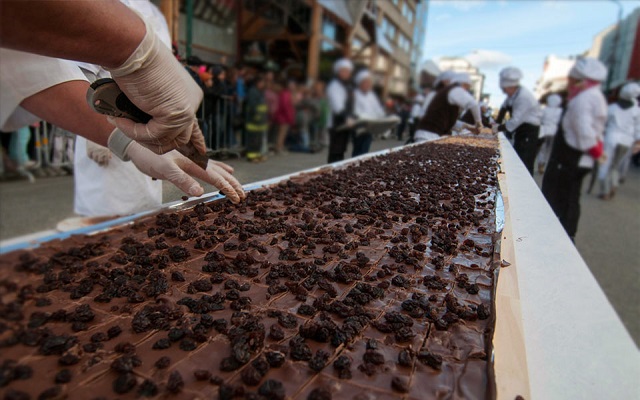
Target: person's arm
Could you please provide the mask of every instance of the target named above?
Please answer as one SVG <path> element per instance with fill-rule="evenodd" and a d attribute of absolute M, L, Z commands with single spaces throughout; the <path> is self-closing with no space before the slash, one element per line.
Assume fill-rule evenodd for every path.
<path fill-rule="evenodd" d="M 35 94 L 22 101 L 21 106 L 33 114 L 61 128 L 78 134 L 105 147 L 109 139 L 119 133 L 107 120 L 105 116 L 97 113 L 90 108 L 85 100 L 85 96 L 89 83 L 85 81 L 69 81 L 51 87 Z M 201 168 L 184 156 L 176 151 L 172 151 L 162 155 L 158 155 L 133 140 L 123 150 L 125 156 L 129 158 L 140 171 L 154 178 L 168 180 L 186 193 L 192 196 L 200 196 L 205 191 L 193 177 L 198 178 L 220 189 L 231 200 L 236 203 L 244 199 L 245 195 L 241 186 L 232 175 L 233 169 L 228 165 L 214 161 L 210 161 L 206 171 Z"/>
<path fill-rule="evenodd" d="M 145 24 L 136 13 L 117 0 L 84 1 L 70 0 L 33 0 L 29 1 L 3 0 L 0 4 L 0 33 L 3 47 L 54 57 L 87 62 L 113 68 L 122 65 L 134 51 L 145 35 Z"/>
<path fill-rule="evenodd" d="M 469 110 L 471 113 L 475 122 L 476 127 L 481 126 L 482 124 L 480 109 L 478 104 L 475 100 L 472 95 L 462 88 L 457 87 L 450 90 L 448 96 L 448 100 L 450 104 L 458 106 L 461 110 Z"/>

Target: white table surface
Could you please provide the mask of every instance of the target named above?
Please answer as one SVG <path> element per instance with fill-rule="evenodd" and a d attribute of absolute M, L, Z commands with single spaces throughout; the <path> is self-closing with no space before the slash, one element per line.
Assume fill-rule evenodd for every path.
<path fill-rule="evenodd" d="M 506 217 L 510 224 L 511 239 L 515 252 L 507 261 L 516 268 L 531 399 L 640 399 L 640 354 L 632 339 L 584 261 L 556 218 L 542 194 L 507 140 L 502 135 L 501 140 L 503 166 L 507 187 L 509 204 Z M 611 265 L 611 273 L 615 273 L 615 266 Z"/>

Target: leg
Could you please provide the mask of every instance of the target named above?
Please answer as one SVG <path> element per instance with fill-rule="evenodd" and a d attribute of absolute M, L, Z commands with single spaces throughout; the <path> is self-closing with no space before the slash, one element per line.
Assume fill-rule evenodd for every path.
<path fill-rule="evenodd" d="M 538 130 L 528 130 L 516 134 L 516 143 L 514 146 L 518 154 L 528 171 L 533 177 L 535 160 L 537 154 L 538 144 L 537 136 L 538 134 Z"/>
<path fill-rule="evenodd" d="M 285 124 L 280 124 L 282 125 L 278 125 L 278 133 L 276 147 L 276 152 L 280 152 L 284 151 L 284 146 L 286 137 L 288 132 L 289 126 Z"/>
<path fill-rule="evenodd" d="M 334 163 L 332 162 L 342 161 L 344 158 L 344 154 L 346 150 L 348 142 L 350 136 L 348 132 L 343 131 L 329 130 L 329 146 L 328 163 Z"/>
<path fill-rule="evenodd" d="M 19 129 L 11 134 L 11 140 L 9 148 L 9 155 L 12 160 L 16 162 L 19 166 L 26 164 L 29 160 L 27 152 L 27 148 L 31 135 L 29 127 L 24 127 Z"/>
<path fill-rule="evenodd" d="M 368 153 L 372 140 L 372 135 L 368 133 L 363 134 L 354 136 L 352 157 L 356 157 L 360 155 Z"/>
<path fill-rule="evenodd" d="M 611 163 L 610 169 L 611 175 L 611 194 L 613 195 L 620 184 L 620 180 L 621 172 L 623 169 L 625 160 L 627 155 L 629 151 L 629 147 L 620 145 L 617 145 L 614 153 L 614 157 Z"/>
<path fill-rule="evenodd" d="M 590 169 L 578 168 L 572 175 L 571 179 L 567 183 L 569 189 L 567 195 L 567 209 L 565 218 L 561 221 L 565 230 L 571 239 L 575 240 L 581 210 L 580 207 L 580 200 L 582 185 L 585 176 L 589 173 Z"/>

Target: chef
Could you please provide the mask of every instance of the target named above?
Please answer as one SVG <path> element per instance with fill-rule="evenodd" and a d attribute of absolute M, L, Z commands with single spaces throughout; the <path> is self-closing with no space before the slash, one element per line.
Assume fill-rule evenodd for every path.
<path fill-rule="evenodd" d="M 451 70 L 446 70 L 439 74 L 433 84 L 433 88 L 425 97 L 422 106 L 420 110 L 420 118 L 424 117 L 429 106 L 429 105 L 439 90 L 440 90 L 448 86 L 452 83 L 452 79 L 456 76 L 456 72 Z"/>
<path fill-rule="evenodd" d="M 619 184 L 620 174 L 624 158 L 629 156 L 634 145 L 640 141 L 640 109 L 636 99 L 640 94 L 640 85 L 636 83 L 627 83 L 621 89 L 617 101 L 608 107 L 608 118 L 605 133 L 605 147 L 606 161 L 599 168 L 599 179 L 601 192 L 599 197 L 604 200 L 610 200 L 614 195 Z"/>
<path fill-rule="evenodd" d="M 330 109 L 332 113 L 329 128 L 330 139 L 329 142 L 328 163 L 342 161 L 349 141 L 353 134 L 353 130 L 345 129 L 336 130 L 338 128 L 353 123 L 355 120 L 353 112 L 354 108 L 354 92 L 351 81 L 351 77 L 354 67 L 352 61 L 346 58 L 342 58 L 335 62 L 333 69 L 335 75 L 327 87 L 326 91 Z"/>
<path fill-rule="evenodd" d="M 113 157 L 111 151 L 107 148 L 77 135 L 75 145 L 74 168 L 74 212 L 82 216 L 91 217 L 105 217 L 131 214 L 156 208 L 162 204 L 162 181 L 149 179 L 149 177 L 138 170 L 133 163 L 122 161 L 117 157 Z M 163 15 L 149 0 L 120 0 L 125 4 L 139 13 L 153 28 L 157 36 L 167 48 L 171 48 L 171 41 L 168 28 Z M 77 63 L 90 82 L 103 78 L 111 77 L 109 73 L 98 65 L 87 63 Z"/>
<path fill-rule="evenodd" d="M 37 8 L 30 2 L 0 2 L 0 29 L 3 48 L 0 48 L 0 129 L 9 130 L 43 119 L 65 130 L 74 132 L 101 145 L 108 145 L 114 155 L 124 160 L 130 160 L 142 172 L 155 178 L 168 180 L 191 196 L 199 196 L 205 191 L 193 177 L 197 177 L 216 186 L 233 201 L 237 202 L 244 198 L 244 192 L 237 180 L 230 175 L 230 167 L 211 162 L 205 172 L 185 157 L 171 149 L 190 141 L 202 152 L 206 150 L 203 137 L 197 125 L 194 113 L 202 97 L 202 93 L 171 53 L 158 39 L 147 23 L 119 2 L 105 0 L 100 2 L 79 2 L 75 1 L 39 2 Z M 86 103 L 86 93 L 89 85 L 78 67 L 69 61 L 33 54 L 38 53 L 96 63 L 106 67 L 123 90 L 139 107 L 154 117 L 146 124 L 136 124 L 126 119 L 108 119 L 92 111 Z M 113 129 L 113 124 L 119 126 L 123 129 Z"/>
<path fill-rule="evenodd" d="M 95 133 L 87 133 L 99 144 L 110 144 L 115 154 L 120 156 L 129 143 L 127 137 L 160 154 L 167 152 L 190 141 L 203 155 L 206 150 L 203 136 L 197 124 L 195 112 L 202 98 L 202 92 L 175 58 L 157 38 L 155 34 L 138 15 L 116 0 L 98 1 L 60 1 L 0 2 L 0 39 L 3 48 L 98 64 L 108 69 L 120 87 L 137 106 L 153 117 L 147 124 L 138 124 L 124 118 L 114 118 L 109 121 L 121 129 L 113 135 L 96 137 Z M 37 98 L 38 93 L 30 93 L 35 96 L 29 107 L 34 107 L 34 103 L 43 104 Z M 55 125 L 70 131 L 63 120 Z"/>
<path fill-rule="evenodd" d="M 373 85 L 372 77 L 370 73 L 366 68 L 356 73 L 355 80 L 357 87 L 354 92 L 354 114 L 357 119 L 377 119 L 385 117 L 385 112 L 377 96 L 372 89 Z M 371 133 L 367 132 L 361 132 L 357 129 L 354 135 L 352 158 L 369 152 L 370 146 L 373 138 Z"/>
<path fill-rule="evenodd" d="M 568 105 L 556 135 L 547 168 L 543 177 L 542 192 L 570 238 L 574 241 L 580 214 L 580 197 L 583 178 L 591 171 L 596 160 L 600 159 L 603 154 L 603 136 L 607 115 L 607 106 L 605 98 L 600 89 L 600 83 L 607 77 L 607 68 L 596 58 L 585 57 L 578 59 L 569 72 L 568 93 Z"/>
<path fill-rule="evenodd" d="M 550 94 L 546 100 L 546 106 L 542 111 L 541 123 L 538 144 L 539 148 L 537 157 L 538 163 L 538 172 L 543 175 L 544 169 L 549 157 L 555 136 L 557 132 L 563 110 L 561 106 L 562 102 L 562 98 L 557 94 Z"/>
<path fill-rule="evenodd" d="M 440 136 L 451 135 L 453 129 L 459 130 L 465 128 L 477 134 L 482 126 L 480 110 L 477 102 L 469 92 L 471 85 L 471 81 L 470 76 L 466 73 L 457 73 L 451 80 L 451 84 L 440 89 L 434 97 L 429 106 L 425 114 L 418 124 L 417 130 L 415 134 L 415 141 L 418 142 L 438 139 Z M 468 125 L 458 120 L 462 113 L 467 110 L 471 111 L 476 125 Z"/>
<path fill-rule="evenodd" d="M 423 106 L 425 100 L 425 96 L 419 93 L 414 96 L 412 105 L 410 113 L 409 124 L 409 137 L 406 144 L 414 143 L 415 139 L 414 140 L 417 124 L 421 117 L 422 106 Z M 426 94 L 429 95 L 429 93 Z"/>
<path fill-rule="evenodd" d="M 530 91 L 520 85 L 520 81 L 522 78 L 522 72 L 517 67 L 506 67 L 500 73 L 500 87 L 507 97 L 501 108 L 497 121 L 499 125 L 498 130 L 506 132 L 508 137 L 514 136 L 514 149 L 531 175 L 533 175 L 535 160 L 537 154 L 540 123 L 540 110 L 539 103 Z M 510 118 L 505 124 L 503 121 L 506 113 L 509 113 Z"/>

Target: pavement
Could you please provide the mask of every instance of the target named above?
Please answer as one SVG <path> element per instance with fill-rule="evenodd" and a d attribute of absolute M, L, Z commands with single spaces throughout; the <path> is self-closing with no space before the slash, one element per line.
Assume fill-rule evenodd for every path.
<path fill-rule="evenodd" d="M 577 248 L 638 346 L 640 342 L 640 168 L 632 168 L 613 201 L 600 201 L 595 194 L 582 196 L 582 214 L 576 240 Z M 55 228 L 58 222 L 73 215 L 73 176 L 39 178 L 33 184 L 25 180 L 0 181 L 0 240 Z M 234 167 L 236 177 L 244 184 L 292 173 L 324 164 L 326 160 L 326 150 L 313 154 L 293 153 L 270 157 L 267 161 L 257 164 L 249 163 L 242 159 L 233 159 L 224 161 Z M 164 183 L 164 202 L 180 200 L 182 193 L 170 184 Z M 392 140 L 376 140 L 372 146 L 372 151 L 398 146 L 403 142 Z M 211 186 L 205 185 L 205 192 L 215 190 Z M 537 174 L 536 180 L 539 184 L 542 178 Z M 557 266 L 560 274 L 561 266 Z"/>

